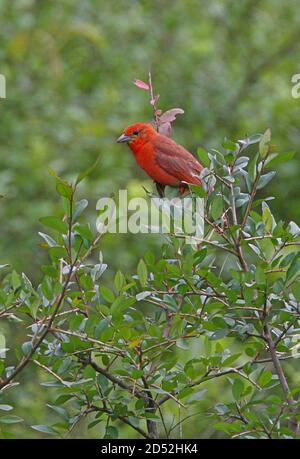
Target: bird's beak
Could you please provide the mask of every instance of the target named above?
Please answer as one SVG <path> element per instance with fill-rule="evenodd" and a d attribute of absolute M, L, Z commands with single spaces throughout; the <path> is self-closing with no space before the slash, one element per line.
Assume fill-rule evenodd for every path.
<path fill-rule="evenodd" d="M 132 136 L 123 134 L 117 139 L 117 143 L 121 143 L 130 142 L 128 141 L 132 140 Z"/>

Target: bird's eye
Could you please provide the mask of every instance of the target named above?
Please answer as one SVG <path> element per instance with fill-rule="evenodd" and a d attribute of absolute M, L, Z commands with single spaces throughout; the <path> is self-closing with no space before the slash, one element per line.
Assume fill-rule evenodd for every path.
<path fill-rule="evenodd" d="M 137 130 L 133 132 L 133 135 L 137 136 L 139 134 L 139 130 L 138 132 Z"/>

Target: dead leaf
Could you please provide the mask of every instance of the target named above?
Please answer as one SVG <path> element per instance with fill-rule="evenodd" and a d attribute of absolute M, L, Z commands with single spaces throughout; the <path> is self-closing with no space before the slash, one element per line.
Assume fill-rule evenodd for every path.
<path fill-rule="evenodd" d="M 162 135 L 166 136 L 167 137 L 171 137 L 172 133 L 171 123 L 167 122 L 168 123 L 159 124 L 158 128 L 158 132 Z"/>
<path fill-rule="evenodd" d="M 178 114 L 183 114 L 184 112 L 184 110 L 180 108 L 175 108 L 168 110 L 165 112 L 160 116 L 160 120 L 161 124 L 165 123 L 169 123 L 173 122 Z"/>
<path fill-rule="evenodd" d="M 137 347 L 140 343 L 141 341 L 141 337 L 139 337 L 135 339 L 134 340 L 129 342 L 128 347 L 130 349 Z"/>
<path fill-rule="evenodd" d="M 141 89 L 143 89 L 147 91 L 151 90 L 150 89 L 150 86 L 146 83 L 141 80 L 137 79 L 134 80 L 134 85 Z"/>

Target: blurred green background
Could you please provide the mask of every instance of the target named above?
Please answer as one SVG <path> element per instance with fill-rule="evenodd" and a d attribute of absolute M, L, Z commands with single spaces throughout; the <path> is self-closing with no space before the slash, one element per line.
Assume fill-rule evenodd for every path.
<path fill-rule="evenodd" d="M 194 153 L 199 145 L 206 148 L 218 148 L 225 136 L 233 140 L 271 128 L 278 151 L 296 151 L 294 159 L 278 168 L 278 174 L 268 191 L 277 198 L 272 205 L 276 218 L 299 220 L 300 196 L 298 189 L 300 163 L 298 154 L 300 109 L 300 99 L 291 98 L 291 76 L 300 72 L 300 8 L 297 0 L 281 2 L 274 0 L 161 0 L 157 1 L 119 0 L 0 0 L 0 73 L 6 76 L 7 98 L 0 100 L 0 193 L 5 197 L 0 201 L 1 235 L 0 242 L 1 264 L 8 263 L 18 270 L 24 271 L 35 280 L 39 279 L 39 266 L 46 256 L 38 246 L 39 217 L 62 213 L 53 182 L 47 171 L 48 165 L 70 181 L 102 155 L 94 174 L 82 183 L 79 193 L 90 201 L 89 208 L 91 223 L 95 222 L 96 200 L 127 187 L 130 196 L 145 196 L 142 184 L 151 190 L 152 184 L 137 167 L 128 149 L 115 143 L 117 137 L 126 125 L 138 121 L 147 122 L 152 118 L 147 93 L 131 84 L 135 77 L 145 80 L 151 67 L 155 91 L 161 94 L 159 108 L 182 107 L 186 113 L 175 122 L 174 139 Z M 105 236 L 102 246 L 104 257 L 112 270 L 120 268 L 131 273 L 147 246 L 158 249 L 160 240 L 155 236 L 135 235 Z M 28 381 L 26 396 L 19 403 L 41 425 L 45 390 L 36 395 L 34 386 Z M 36 397 L 36 407 L 32 406 L 30 396 Z"/>

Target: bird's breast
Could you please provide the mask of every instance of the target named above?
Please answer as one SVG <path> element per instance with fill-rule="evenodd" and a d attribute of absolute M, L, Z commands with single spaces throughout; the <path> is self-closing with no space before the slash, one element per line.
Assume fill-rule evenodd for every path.
<path fill-rule="evenodd" d="M 180 181 L 175 177 L 170 174 L 163 169 L 157 164 L 155 151 L 153 147 L 149 141 L 143 145 L 129 145 L 134 155 L 136 161 L 141 168 L 156 182 L 166 185 L 172 186 L 176 186 L 180 184 Z"/>

